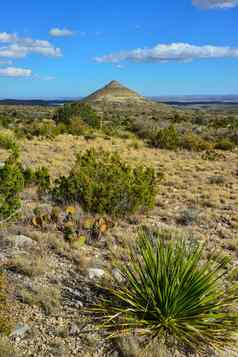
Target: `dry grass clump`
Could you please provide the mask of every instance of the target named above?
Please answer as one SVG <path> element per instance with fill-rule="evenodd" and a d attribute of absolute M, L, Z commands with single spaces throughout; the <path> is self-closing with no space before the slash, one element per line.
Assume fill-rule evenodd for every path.
<path fill-rule="evenodd" d="M 0 356 L 3 357 L 17 357 L 19 356 L 16 351 L 13 345 L 14 344 L 11 344 L 8 338 L 4 337 L 0 337 Z"/>
<path fill-rule="evenodd" d="M 200 218 L 200 216 L 201 212 L 196 208 L 195 208 L 191 207 L 193 208 L 188 208 L 184 210 L 181 212 L 180 213 L 177 219 L 178 224 L 185 225 L 185 226 L 195 224 L 199 224 Z"/>
<path fill-rule="evenodd" d="M 8 287 L 7 282 L 3 274 L 1 272 L 0 274 L 0 337 L 5 335 L 9 335 L 11 331 L 12 325 L 12 321 L 10 311 L 10 305 L 8 299 Z"/>
<path fill-rule="evenodd" d="M 209 182 L 210 184 L 223 185 L 226 181 L 225 177 L 221 175 L 216 175 L 209 177 Z"/>
<path fill-rule="evenodd" d="M 18 292 L 18 297 L 23 303 L 28 304 L 32 306 L 37 306 L 43 309 L 44 312 L 48 315 L 49 315 L 58 311 L 60 307 L 61 297 L 60 291 L 58 288 L 50 286 L 39 286 L 35 285 L 30 289 L 20 288 Z"/>
<path fill-rule="evenodd" d="M 39 248 L 39 249 L 42 253 L 48 251 L 53 251 L 57 254 L 62 254 L 60 255 L 66 254 L 69 250 L 69 246 L 64 239 L 62 234 L 60 234 L 57 232 L 42 232 L 36 231 L 32 233 L 31 234 L 31 238 L 35 241 L 36 241 Z"/>
<path fill-rule="evenodd" d="M 35 277 L 41 275 L 43 275 L 49 269 L 48 264 L 48 260 L 47 256 L 40 256 L 30 253 L 26 253 L 26 252 L 17 255 L 9 260 L 7 264 L 7 268 L 18 273 L 26 275 L 30 277 Z"/>

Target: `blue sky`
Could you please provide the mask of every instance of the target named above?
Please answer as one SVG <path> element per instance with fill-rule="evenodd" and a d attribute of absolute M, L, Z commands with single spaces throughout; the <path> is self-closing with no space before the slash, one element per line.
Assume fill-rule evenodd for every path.
<path fill-rule="evenodd" d="M 48 1 L 12 0 L 1 4 L 0 21 L 0 97 L 70 97 L 86 95 L 114 78 L 145 95 L 224 94 L 238 94 L 238 0 L 130 0 L 112 1 L 104 0 L 84 1 L 74 0 Z"/>

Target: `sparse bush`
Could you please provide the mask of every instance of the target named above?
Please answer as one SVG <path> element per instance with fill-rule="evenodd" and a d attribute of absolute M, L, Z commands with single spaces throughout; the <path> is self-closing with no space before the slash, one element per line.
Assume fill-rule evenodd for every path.
<path fill-rule="evenodd" d="M 194 151 L 199 151 L 210 150 L 212 147 L 211 143 L 205 140 L 200 136 L 191 132 L 184 135 L 181 141 L 181 145 L 184 149 Z"/>
<path fill-rule="evenodd" d="M 214 148 L 220 150 L 229 151 L 233 150 L 235 146 L 233 142 L 228 138 L 225 138 L 218 140 L 215 144 Z"/>
<path fill-rule="evenodd" d="M 216 175 L 209 177 L 209 182 L 210 184 L 223 185 L 225 182 L 225 177 L 220 175 Z"/>
<path fill-rule="evenodd" d="M 203 160 L 207 160 L 214 161 L 216 160 L 223 159 L 225 158 L 223 154 L 221 154 L 214 150 L 208 150 L 204 152 L 201 157 L 202 157 Z"/>
<path fill-rule="evenodd" d="M 45 138 L 52 139 L 59 134 L 60 134 L 60 130 L 57 127 L 54 122 L 50 121 L 43 121 L 41 122 L 33 122 L 23 126 L 15 128 L 15 132 L 18 137 L 26 137 L 30 140 L 33 136 Z"/>
<path fill-rule="evenodd" d="M 157 346 L 166 346 L 168 355 L 172 356 L 177 355 L 177 351 L 189 353 L 198 353 L 202 355 L 209 350 L 220 350 L 235 347 L 237 342 L 236 334 L 238 325 L 237 303 L 238 299 L 237 290 L 229 286 L 225 287 L 223 281 L 227 264 L 227 260 L 210 257 L 209 261 L 204 260 L 202 245 L 190 246 L 184 241 L 164 241 L 156 234 L 151 234 L 142 232 L 138 244 L 131 248 L 127 263 L 118 261 L 118 267 L 123 277 L 123 284 L 117 284 L 111 288 L 102 287 L 101 292 L 105 291 L 105 295 L 96 306 L 91 307 L 90 311 L 96 319 L 99 328 L 109 337 L 143 336 L 146 348 Z"/>
<path fill-rule="evenodd" d="M 90 132 L 84 135 L 84 139 L 88 141 L 91 140 L 95 140 L 97 137 L 95 133 L 91 132 L 90 134 Z"/>
<path fill-rule="evenodd" d="M 52 193 L 54 200 L 64 203 L 78 202 L 83 206 L 84 210 L 94 213 L 107 214 L 114 216 L 122 216 L 127 213 L 129 214 L 141 209 L 145 210 L 154 206 L 155 200 L 157 178 L 154 169 L 140 166 L 133 168 L 129 165 L 121 160 L 117 154 L 112 154 L 103 151 L 97 152 L 91 149 L 84 154 L 78 156 L 75 166 L 68 177 L 60 177 L 56 182 Z"/>
<path fill-rule="evenodd" d="M 69 133 L 70 134 L 80 136 L 80 135 L 84 135 L 89 129 L 85 122 L 79 118 L 77 117 L 72 117 L 74 118 L 70 119 L 68 126 L 67 126 L 65 131 Z"/>
<path fill-rule="evenodd" d="M 16 353 L 14 346 L 12 345 L 7 337 L 0 337 L 0 356 L 3 357 L 20 357 Z"/>
<path fill-rule="evenodd" d="M 173 150 L 178 148 L 180 143 L 179 133 L 178 132 L 174 126 L 169 126 L 169 127 L 161 129 L 159 129 L 151 140 L 152 145 L 158 148 L 164 149 Z"/>
<path fill-rule="evenodd" d="M 0 127 L 7 128 L 8 128 L 12 121 L 11 118 L 8 117 L 8 116 L 1 114 L 0 115 Z"/>

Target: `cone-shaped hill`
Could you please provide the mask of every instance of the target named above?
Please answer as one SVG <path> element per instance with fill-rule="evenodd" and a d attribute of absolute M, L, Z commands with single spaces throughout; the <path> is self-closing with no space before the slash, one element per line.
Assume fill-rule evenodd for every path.
<path fill-rule="evenodd" d="M 94 101 L 121 101 L 129 99 L 132 100 L 146 100 L 141 96 L 134 91 L 129 89 L 121 84 L 117 81 L 113 80 L 103 88 L 98 90 L 87 97 L 84 100 L 89 102 Z"/>
<path fill-rule="evenodd" d="M 82 100 L 82 101 L 90 104 L 101 116 L 103 118 L 109 122 L 133 122 L 140 119 L 149 125 L 150 120 L 156 121 L 162 119 L 167 119 L 174 116 L 175 109 L 171 106 L 150 100 L 127 88 L 117 81 L 113 80 L 104 87 L 98 90 Z"/>

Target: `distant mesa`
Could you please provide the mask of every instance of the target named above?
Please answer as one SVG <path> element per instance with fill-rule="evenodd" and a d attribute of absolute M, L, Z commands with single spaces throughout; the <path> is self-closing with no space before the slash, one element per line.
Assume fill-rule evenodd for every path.
<path fill-rule="evenodd" d="M 130 100 L 145 100 L 145 98 L 134 91 L 122 85 L 122 84 L 115 80 L 113 80 L 104 87 L 98 90 L 82 100 L 89 102 L 108 101 L 118 101 L 118 102 Z"/>

